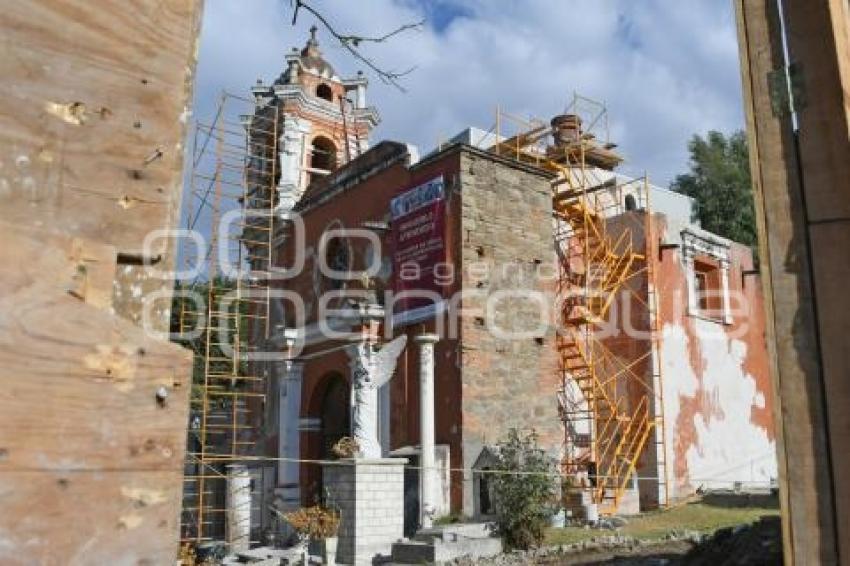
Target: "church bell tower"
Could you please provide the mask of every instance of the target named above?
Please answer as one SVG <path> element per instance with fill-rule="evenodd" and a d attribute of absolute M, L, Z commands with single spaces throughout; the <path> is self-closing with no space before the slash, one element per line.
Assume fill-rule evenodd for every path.
<path fill-rule="evenodd" d="M 257 104 L 257 113 L 274 108 L 277 119 L 277 143 L 271 145 L 276 148 L 277 167 L 275 167 L 278 207 L 282 210 L 290 209 L 297 203 L 312 180 L 329 174 L 367 149 L 369 135 L 380 119 L 375 108 L 366 105 L 367 78 L 360 72 L 353 78 L 343 79 L 323 57 L 317 38 L 317 27 L 310 28 L 310 36 L 302 50 L 295 48 L 286 56 L 286 69 L 272 85 L 258 84 L 251 89 Z"/>

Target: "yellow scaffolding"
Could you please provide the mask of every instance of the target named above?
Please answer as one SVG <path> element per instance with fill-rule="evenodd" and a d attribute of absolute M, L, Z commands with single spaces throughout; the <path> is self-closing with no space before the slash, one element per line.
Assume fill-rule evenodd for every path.
<path fill-rule="evenodd" d="M 646 177 L 622 182 L 611 171 L 622 161 L 607 138 L 607 112 L 604 105 L 575 94 L 564 114 L 547 123 L 532 118 L 523 119 L 497 109 L 492 152 L 553 172 L 552 189 L 555 241 L 559 262 L 559 327 L 558 346 L 562 386 L 558 394 L 565 435 L 562 469 L 598 506 L 601 513 L 616 513 L 655 431 L 656 469 L 648 479 L 659 482 L 658 503 L 667 504 L 667 478 L 657 293 L 653 268 L 652 217 L 649 206 L 649 184 Z M 612 311 L 619 315 L 625 302 L 646 312 L 646 339 L 635 339 L 625 347 L 604 331 L 610 329 Z"/>
<path fill-rule="evenodd" d="M 184 273 L 191 279 L 177 283 L 180 340 L 195 350 L 195 358 L 181 524 L 181 543 L 197 545 L 205 541 L 224 539 L 227 464 L 245 463 L 245 457 L 258 455 L 255 449 L 261 427 L 256 425 L 268 390 L 261 364 L 252 361 L 251 355 L 263 347 L 270 333 L 270 281 L 275 223 L 277 167 L 278 107 L 226 93 L 222 95 L 212 122 L 196 124 L 186 204 L 188 230 L 210 236 L 200 247 L 194 238 L 186 238 L 181 254 Z"/>

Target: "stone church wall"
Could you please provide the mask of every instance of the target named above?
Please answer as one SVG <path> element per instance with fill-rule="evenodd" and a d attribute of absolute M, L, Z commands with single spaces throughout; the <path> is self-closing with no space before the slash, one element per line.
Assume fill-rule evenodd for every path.
<path fill-rule="evenodd" d="M 556 395 L 559 379 L 552 308 L 555 279 L 551 197 L 548 179 L 540 173 L 494 157 L 464 151 L 461 155 L 461 239 L 463 297 L 461 304 L 464 314 L 460 323 L 461 339 L 463 448 L 463 468 L 471 469 L 484 448 L 501 440 L 512 426 L 527 431 L 533 429 L 539 434 L 541 444 L 555 456 L 560 453 L 563 436 Z M 475 513 L 471 476 L 464 479 L 463 512 L 470 515 Z"/>

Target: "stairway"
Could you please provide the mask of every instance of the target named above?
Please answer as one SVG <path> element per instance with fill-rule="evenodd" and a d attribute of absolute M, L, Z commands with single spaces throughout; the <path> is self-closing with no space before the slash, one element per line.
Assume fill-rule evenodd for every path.
<path fill-rule="evenodd" d="M 580 437 L 576 423 L 583 423 L 589 434 L 589 446 L 572 446 L 570 454 L 563 463 L 566 472 L 584 471 L 589 484 L 580 489 L 581 497 L 572 494 L 575 511 L 589 501 L 595 503 L 602 514 L 615 513 L 621 499 L 629 486 L 629 482 L 653 425 L 646 396 L 636 407 L 631 407 L 628 399 L 617 391 L 617 375 L 606 361 L 607 349 L 595 336 L 595 329 L 604 322 L 625 281 L 634 274 L 636 267 L 646 257 L 632 250 L 630 232 L 624 231 L 615 238 L 606 232 L 605 220 L 575 189 L 556 195 L 553 201 L 556 216 L 569 225 L 567 245 L 579 251 L 578 268 L 566 259 L 572 290 L 563 307 L 562 318 L 565 327 L 557 342 L 564 379 L 572 382 L 583 398 L 583 403 L 566 403 L 566 394 L 562 395 L 561 413 L 575 444 Z"/>

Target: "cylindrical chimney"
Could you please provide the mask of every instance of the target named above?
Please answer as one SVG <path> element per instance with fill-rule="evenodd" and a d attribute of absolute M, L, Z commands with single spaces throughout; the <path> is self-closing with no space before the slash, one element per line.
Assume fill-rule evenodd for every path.
<path fill-rule="evenodd" d="M 578 115 L 572 114 L 557 115 L 552 119 L 550 123 L 553 129 L 554 142 L 556 147 L 561 146 L 579 141 L 581 134 L 581 119 Z"/>

